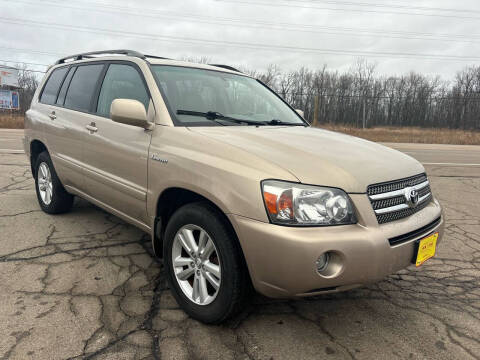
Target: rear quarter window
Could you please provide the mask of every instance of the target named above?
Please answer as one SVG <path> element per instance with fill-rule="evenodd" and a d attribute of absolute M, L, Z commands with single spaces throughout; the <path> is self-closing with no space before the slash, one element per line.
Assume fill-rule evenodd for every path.
<path fill-rule="evenodd" d="M 90 112 L 93 98 L 97 83 L 102 72 L 104 64 L 96 64 L 94 65 L 86 65 L 78 66 L 69 85 L 65 100 L 64 107 L 85 112 Z"/>
<path fill-rule="evenodd" d="M 63 106 L 65 99 L 67 89 L 71 79 L 75 71 L 76 67 L 71 67 L 70 70 L 64 80 L 58 96 L 56 102 L 57 105 Z"/>
<path fill-rule="evenodd" d="M 55 103 L 59 89 L 61 85 L 65 75 L 69 67 L 61 67 L 63 68 L 58 68 L 54 70 L 50 75 L 44 87 L 40 98 L 40 102 L 46 104 L 51 105 Z"/>

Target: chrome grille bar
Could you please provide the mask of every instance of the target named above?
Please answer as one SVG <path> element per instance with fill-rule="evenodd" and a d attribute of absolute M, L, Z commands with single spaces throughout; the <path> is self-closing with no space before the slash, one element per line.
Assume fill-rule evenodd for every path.
<path fill-rule="evenodd" d="M 408 209 L 409 207 L 410 206 L 405 203 L 403 204 L 402 204 L 390 207 L 380 209 L 376 210 L 375 211 L 376 214 L 382 214 L 389 213 L 405 209 Z M 429 198 L 431 195 L 431 193 L 429 193 L 419 198 L 418 202 L 418 206 L 419 205 Z"/>
<path fill-rule="evenodd" d="M 399 190 L 392 191 L 390 192 L 382 193 L 374 195 L 370 195 L 369 198 L 372 200 L 378 200 L 390 198 L 404 195 L 404 190 L 406 189 L 401 189 Z M 424 188 L 429 185 L 429 181 L 427 179 L 426 181 L 419 184 L 411 187 L 412 188 L 418 191 Z"/>

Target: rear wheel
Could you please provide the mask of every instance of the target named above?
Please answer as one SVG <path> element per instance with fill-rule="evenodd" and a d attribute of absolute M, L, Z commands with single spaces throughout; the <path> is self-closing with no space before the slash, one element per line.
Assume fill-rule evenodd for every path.
<path fill-rule="evenodd" d="M 191 317 L 206 323 L 220 323 L 240 310 L 250 288 L 247 271 L 237 239 L 225 222 L 221 214 L 207 203 L 195 203 L 186 205 L 176 211 L 168 223 L 165 235 L 164 250 L 164 259 L 171 289 L 178 303 Z"/>
<path fill-rule="evenodd" d="M 42 152 L 37 158 L 35 165 L 35 179 L 37 198 L 40 206 L 44 212 L 51 214 L 57 214 L 66 212 L 71 209 L 73 202 L 73 196 L 66 192 L 56 173 L 49 155 L 47 152 Z"/>

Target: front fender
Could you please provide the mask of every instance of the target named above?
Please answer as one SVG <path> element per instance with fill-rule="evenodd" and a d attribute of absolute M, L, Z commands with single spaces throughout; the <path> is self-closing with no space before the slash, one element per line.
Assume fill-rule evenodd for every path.
<path fill-rule="evenodd" d="M 147 211 L 152 220 L 155 218 L 158 198 L 163 191 L 171 187 L 183 188 L 203 196 L 215 204 L 226 214 L 235 214 L 265 222 L 268 221 L 262 198 L 260 185 L 261 181 L 267 178 L 274 178 L 292 181 L 299 181 L 287 171 L 248 152 L 193 132 L 183 127 L 173 127 L 157 126 L 152 137 L 152 141 L 149 153 L 148 176 Z"/>

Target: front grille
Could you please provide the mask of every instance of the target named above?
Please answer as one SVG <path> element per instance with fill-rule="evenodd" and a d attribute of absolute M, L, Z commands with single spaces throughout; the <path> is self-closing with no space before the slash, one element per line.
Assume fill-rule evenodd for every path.
<path fill-rule="evenodd" d="M 417 212 L 426 207 L 432 198 L 431 190 L 429 184 L 426 174 L 420 174 L 412 177 L 377 184 L 369 185 L 367 189 L 367 194 L 374 210 L 379 224 L 395 221 L 412 215 Z M 418 191 L 418 203 L 414 206 L 410 206 L 407 202 L 407 198 L 405 195 L 405 188 L 412 188 Z"/>

